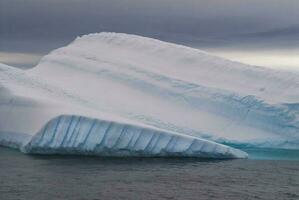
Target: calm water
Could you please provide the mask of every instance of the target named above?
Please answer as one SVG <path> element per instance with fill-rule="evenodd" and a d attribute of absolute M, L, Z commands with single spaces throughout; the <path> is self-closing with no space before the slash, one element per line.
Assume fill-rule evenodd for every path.
<path fill-rule="evenodd" d="M 207 199 L 248 200 L 246 199 L 299 200 L 299 161 L 247 160 L 207 161 L 195 159 L 108 159 L 93 157 L 47 156 L 34 156 L 26 155 L 10 149 L 0 147 L 0 200 L 21 199 L 31 199 L 35 200 L 52 199 L 144 199 L 198 199 L 202 200 Z"/>

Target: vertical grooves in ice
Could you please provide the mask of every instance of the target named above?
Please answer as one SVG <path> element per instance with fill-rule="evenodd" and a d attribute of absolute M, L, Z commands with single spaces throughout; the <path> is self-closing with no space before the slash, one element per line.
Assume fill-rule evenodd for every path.
<path fill-rule="evenodd" d="M 148 128 L 97 119 L 91 119 L 86 117 L 62 115 L 49 121 L 45 126 L 28 144 L 24 146 L 25 152 L 31 153 L 50 154 L 85 154 L 105 156 L 170 156 L 203 157 L 232 158 L 240 158 L 248 156 L 244 152 L 222 145 L 197 138 L 181 135 L 175 133 Z"/>

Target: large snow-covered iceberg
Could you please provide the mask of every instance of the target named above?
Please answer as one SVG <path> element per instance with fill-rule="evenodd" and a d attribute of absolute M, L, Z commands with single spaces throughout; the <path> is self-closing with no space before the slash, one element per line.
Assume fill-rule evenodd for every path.
<path fill-rule="evenodd" d="M 237 158 L 246 157 L 246 153 L 228 146 L 246 146 L 299 149 L 299 76 L 294 72 L 275 70 L 247 65 L 220 58 L 196 49 L 133 35 L 113 33 L 100 33 L 80 37 L 67 46 L 56 50 L 43 58 L 37 66 L 30 70 L 24 71 L 0 64 L 0 143 L 18 148 L 27 153 L 57 153 L 88 154 L 116 156 L 185 156 L 223 158 Z"/>

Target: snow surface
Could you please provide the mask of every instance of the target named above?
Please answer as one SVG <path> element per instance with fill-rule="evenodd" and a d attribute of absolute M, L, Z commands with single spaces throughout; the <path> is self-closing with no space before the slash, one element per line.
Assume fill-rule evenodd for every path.
<path fill-rule="evenodd" d="M 230 158 L 246 157 L 246 153 L 224 145 L 241 145 L 261 147 L 299 149 L 299 77 L 296 73 L 246 65 L 217 57 L 196 49 L 133 35 L 114 33 L 99 33 L 80 37 L 67 46 L 56 50 L 45 56 L 35 68 L 25 71 L 15 69 L 6 65 L 0 64 L 0 143 L 17 147 L 28 153 L 72 153 L 117 156 L 184 156 Z"/>

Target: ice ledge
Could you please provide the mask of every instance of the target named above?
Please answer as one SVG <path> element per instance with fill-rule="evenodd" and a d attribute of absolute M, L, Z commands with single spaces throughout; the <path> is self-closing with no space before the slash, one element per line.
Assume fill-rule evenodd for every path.
<path fill-rule="evenodd" d="M 126 156 L 139 157 L 187 157 L 210 158 L 224 159 L 237 158 L 245 158 L 249 157 L 246 153 L 237 149 L 203 139 L 179 134 L 152 128 L 144 127 L 116 122 L 71 115 L 62 115 L 51 120 L 26 144 L 21 148 L 23 152 L 35 154 L 75 154 L 86 155 L 109 156 L 121 157 Z"/>

